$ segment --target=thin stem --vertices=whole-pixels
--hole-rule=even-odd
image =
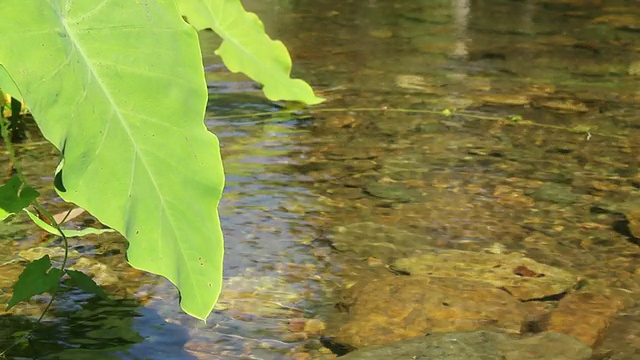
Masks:
[[[9,129],[9,120],[1,116],[0,117],[0,132],[7,148],[8,154],[14,165],[17,174],[23,185],[27,183],[26,179],[22,171],[22,167],[17,158],[11,141],[11,135]],[[64,256],[60,270],[64,271],[66,265],[68,260],[68,252],[69,246],[67,238],[59,224],[51,214],[34,198],[32,204],[48,221],[52,226],[56,228],[63,241],[64,249]],[[50,300],[38,319],[36,323],[41,323],[42,320],[51,306],[57,294],[57,291],[52,291]],[[6,353],[23,339],[31,335],[30,331],[19,339],[16,342],[0,353],[0,356],[4,357]]]

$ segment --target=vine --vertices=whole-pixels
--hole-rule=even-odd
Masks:
[[[12,123],[10,119],[0,116],[0,133],[6,147],[12,168],[15,172],[15,176],[19,179],[21,183],[17,193],[19,198],[24,189],[30,188],[26,179],[23,173],[21,164],[15,153],[12,140]],[[35,198],[30,202],[41,216],[45,218],[49,225],[53,226],[62,240],[64,249],[64,255],[61,265],[56,272],[62,276],[64,274],[68,259],[69,242],[66,235],[51,213],[47,211],[41,203]],[[57,287],[48,289],[51,295],[50,299],[36,322],[40,324],[53,302],[57,294]],[[7,348],[0,353],[0,357],[4,357],[7,352],[22,341],[26,340],[31,335],[31,331],[29,331]],[[8,305],[7,310],[21,300],[20,293],[14,291],[12,298]],[[12,110],[12,117],[15,116],[16,111],[15,106]],[[17,280],[16,287],[20,286]],[[52,268],[50,266],[47,272]],[[28,298],[32,297],[31,293]]]

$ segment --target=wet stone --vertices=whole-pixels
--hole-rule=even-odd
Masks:
[[[519,106],[528,105],[531,101],[529,97],[523,95],[513,94],[486,94],[477,96],[476,100],[492,105]]]
[[[380,169],[380,173],[393,179],[398,180],[416,179],[424,177],[430,170],[430,168],[426,166],[418,166],[419,162],[416,160],[410,159],[412,160],[397,161],[399,160],[390,160],[386,161],[382,168]]]
[[[568,185],[561,184],[555,183],[546,183],[539,188],[529,194],[532,198],[538,201],[545,201],[554,203],[562,205],[568,205],[572,204],[576,202],[580,199],[580,195],[576,194],[572,192],[572,187]]]
[[[547,330],[555,332],[562,333],[572,336],[593,347],[601,341],[606,331],[614,317],[625,306],[623,301],[610,296],[590,293],[575,293],[568,295],[559,302],[558,306],[550,315],[547,326]]]
[[[509,332],[520,332],[525,316],[523,304],[506,292],[482,283],[453,278],[444,283],[435,283],[432,278],[421,276],[388,276],[354,286],[341,304],[348,309],[349,317],[335,333],[335,339],[337,343],[357,348],[383,344],[435,332],[464,331],[490,327],[503,329]]]
[[[557,99],[555,100],[546,100],[539,103],[540,106],[547,109],[563,113],[579,113],[586,112],[590,109],[583,103],[575,100],[569,99],[561,100]],[[601,75],[608,75],[608,72]],[[601,72],[603,70],[597,69]],[[590,71],[595,71],[594,69]]]
[[[21,259],[32,262],[41,258],[47,255],[52,259],[59,260],[63,260],[65,252],[64,247],[60,246],[48,247],[42,247],[38,246],[19,251],[18,255]],[[81,255],[79,252],[73,249],[69,249],[68,258],[71,259],[79,258]]]
[[[595,24],[605,24],[611,26],[618,29],[627,30],[636,30],[640,31],[640,16],[632,14],[608,14],[596,18],[591,21]]]
[[[598,212],[607,212],[613,214],[622,214],[628,222],[628,229],[632,236],[636,238],[640,238],[640,197],[631,195],[624,202],[616,203],[602,203],[597,205],[594,209],[599,209]]]
[[[612,320],[611,324],[606,333],[602,342],[595,350],[596,356],[593,357],[596,359],[619,360],[640,359],[640,307],[636,307],[627,309]]]
[[[392,259],[401,257],[418,252],[427,250],[431,251],[432,247],[426,244],[431,243],[431,238],[425,235],[402,229],[398,227],[371,222],[361,222],[343,226],[337,227],[331,242],[332,246],[339,251],[346,252],[352,252],[363,258],[373,257],[379,259],[383,262],[387,262]]]
[[[443,250],[435,252],[398,260],[393,263],[393,268],[413,275],[448,278],[455,278],[487,283],[504,290],[521,300],[538,299],[567,292],[578,283],[579,279],[576,275],[564,270],[534,261],[518,253],[503,254],[489,253],[480,253],[457,250]]]
[[[89,257],[82,257],[70,266],[71,269],[81,271],[92,278],[98,285],[105,286],[114,285],[120,283],[120,281],[115,271],[111,269],[108,265]]]
[[[520,338],[514,335],[488,331],[467,332],[436,334],[431,334],[372,348],[356,351],[339,358],[346,360],[410,359],[467,360],[586,360],[591,358],[591,349],[574,338],[561,334],[545,332],[530,337]]]
[[[630,64],[628,70],[629,75],[634,76],[640,76],[640,61],[635,61]]]
[[[636,238],[640,238],[640,209],[637,211],[633,211],[626,213],[626,217],[629,222],[629,229],[632,235]]]
[[[405,203],[415,201],[421,199],[422,195],[419,191],[409,188],[402,184],[384,183],[375,181],[368,184],[365,189],[368,194],[382,199]]]

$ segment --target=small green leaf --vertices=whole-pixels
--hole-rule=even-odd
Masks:
[[[21,301],[27,300],[36,295],[46,292],[56,292],[61,277],[63,273],[59,268],[52,268],[49,256],[45,256],[28,264],[23,271],[14,285],[12,298],[9,302],[5,311],[10,309]]]
[[[324,99],[316,96],[311,86],[301,79],[290,79],[292,61],[286,48],[282,42],[271,39],[265,32],[263,22],[253,13],[247,12],[239,0],[178,0],[177,4],[182,15],[198,30],[210,28],[216,32],[224,41],[216,52],[222,59],[229,70],[233,72],[241,72],[263,85],[263,91],[266,97],[274,101],[281,100],[298,101],[310,105],[321,103]]]
[[[449,117],[453,115],[453,112],[449,109],[444,109],[441,113],[445,116]]]
[[[65,273],[71,278],[70,281],[72,285],[88,293],[92,293],[104,299],[108,299],[108,296],[102,288],[98,285],[95,282],[92,278],[80,271],[67,269],[66,268]]]
[[[78,237],[93,234],[97,235],[108,232],[113,232],[114,230],[109,228],[103,229],[90,228],[79,230],[61,229],[66,237]],[[24,210],[35,224],[42,229],[52,234],[56,235],[60,235],[58,231],[55,227],[50,225],[41,219],[36,215],[26,209]]]
[[[29,186],[23,183],[17,175],[13,175],[7,183],[0,187],[0,221],[6,219],[9,215],[14,214],[26,207],[35,199],[39,196],[38,192]]]

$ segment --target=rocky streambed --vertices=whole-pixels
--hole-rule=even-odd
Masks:
[[[517,252],[501,253],[493,247],[481,252],[432,249],[418,256],[402,258],[387,264],[370,260],[368,264],[379,268],[375,276],[368,276],[354,283],[343,295],[343,299],[337,306],[342,312],[338,321],[332,321],[325,334],[325,344],[339,353],[349,353],[344,359],[464,359],[591,359],[593,348],[601,344],[616,317],[629,303],[623,293],[599,285],[569,270],[540,263]]]

